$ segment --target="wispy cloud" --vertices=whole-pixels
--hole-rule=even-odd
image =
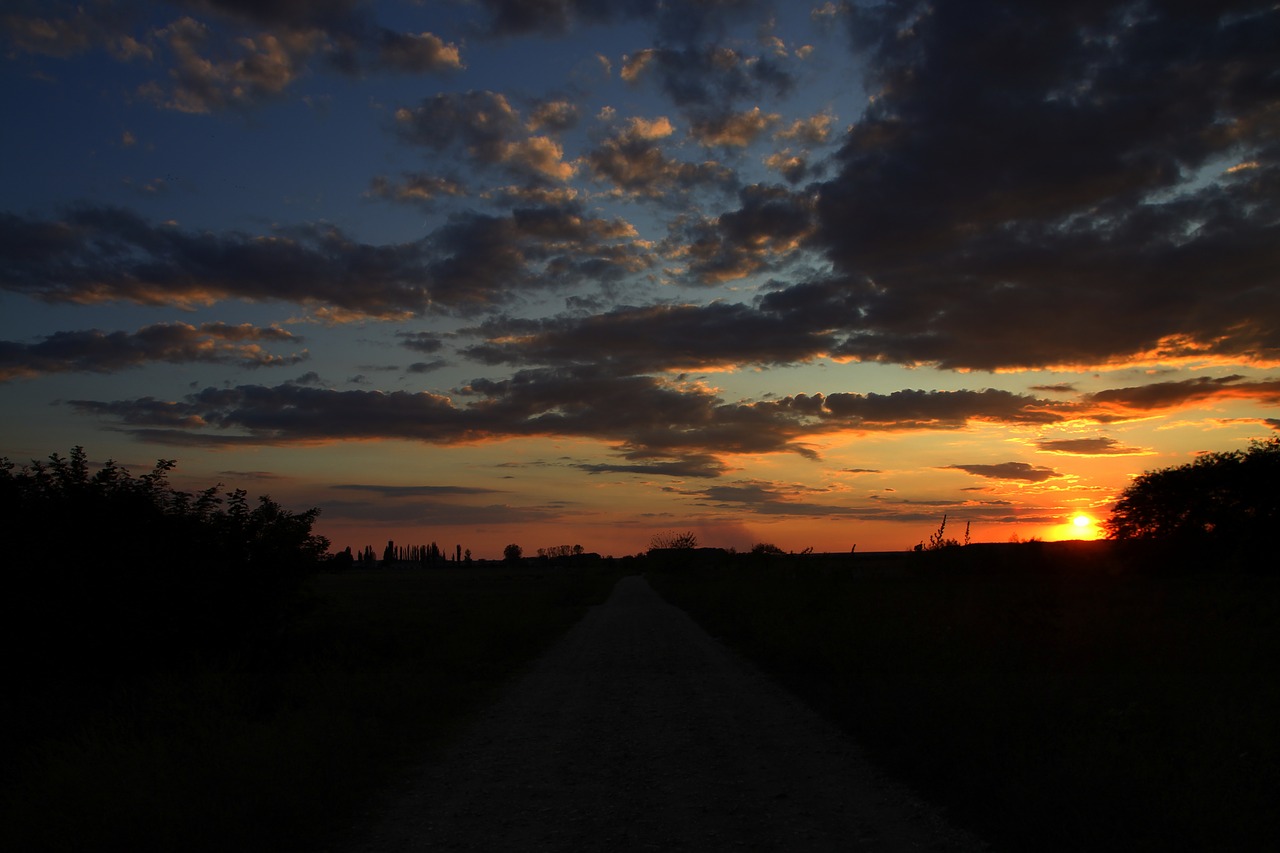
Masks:
[[[299,344],[302,339],[279,327],[257,327],[247,324],[235,326],[222,323],[207,323],[197,326],[181,323],[149,325],[134,332],[90,330],[64,331],[45,336],[36,343],[0,341],[0,381],[52,373],[75,372],[111,373],[155,362],[178,363],[213,363],[249,368],[290,366],[308,358],[307,351],[285,355],[273,355],[264,348],[264,344]]]
[[[1048,467],[1036,466],[1023,462],[1007,462],[994,464],[961,464],[945,466],[950,469],[960,470],[973,475],[1003,481],[1038,483],[1064,476],[1058,472]]]

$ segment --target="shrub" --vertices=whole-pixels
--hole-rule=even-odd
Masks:
[[[1124,489],[1104,527],[1109,538],[1259,544],[1273,534],[1280,521],[1280,493],[1274,485],[1280,480],[1280,437],[1253,443],[1248,450],[1204,454],[1188,464],[1145,472]]]
[[[56,455],[17,470],[9,460],[0,458],[0,534],[8,547],[10,580],[3,621],[17,647],[26,650],[24,662],[36,669],[108,673],[165,668],[242,650],[277,633],[296,605],[298,587],[328,550],[328,541],[310,531],[319,509],[294,514],[263,495],[254,507],[242,489],[221,497],[217,485],[194,495],[173,489],[166,478],[176,462],[160,459],[150,473],[136,478],[110,460],[98,472],[91,472],[83,448],[75,447],[67,459]]]

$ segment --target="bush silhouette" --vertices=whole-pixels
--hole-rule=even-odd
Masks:
[[[10,557],[4,624],[12,647],[25,650],[23,662],[34,669],[92,671],[106,678],[111,673],[164,669],[245,651],[277,634],[297,603],[300,581],[316,569],[329,541],[310,532],[319,509],[294,514],[263,495],[253,507],[243,489],[221,497],[216,486],[193,495],[173,489],[166,478],[176,463],[160,459],[151,472],[136,478],[110,460],[99,471],[91,473],[84,450],[76,446],[67,459],[56,455],[17,470],[8,459],[0,459],[0,534]]]
[[[1185,543],[1259,545],[1273,535],[1280,520],[1280,437],[1253,442],[1247,450],[1203,454],[1188,464],[1145,472],[1124,489],[1104,527],[1109,538],[1165,540]]]

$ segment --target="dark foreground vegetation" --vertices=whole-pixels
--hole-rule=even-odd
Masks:
[[[684,563],[670,559],[649,577],[658,590],[858,738],[886,772],[907,782],[1000,850],[1264,850],[1280,837],[1280,818],[1275,808],[1280,786],[1280,682],[1274,674],[1280,655],[1280,580],[1270,564],[1226,566],[1203,555],[1179,563],[1174,552],[1140,543],[1103,542],[972,546],[924,553],[850,556],[720,555]]]
[[[80,450],[35,469],[0,468],[6,543],[21,559],[10,563],[4,599],[6,651],[11,662],[0,698],[0,850],[273,851],[322,849],[360,818],[371,796],[439,744],[481,701],[610,591],[618,576],[603,566],[548,570],[507,566],[401,571],[377,569],[320,574],[322,542],[309,531],[315,513],[292,514],[264,498],[251,510],[243,493],[182,495],[164,480],[171,462],[136,480],[113,466],[91,473]]]

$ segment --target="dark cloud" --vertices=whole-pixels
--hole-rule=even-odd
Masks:
[[[1146,453],[1143,449],[1123,445],[1115,439],[1107,437],[1047,440],[1039,440],[1036,445],[1041,451],[1069,455],[1089,456],[1136,455]]]
[[[1056,418],[1037,401],[1000,391],[903,392],[887,395],[830,394],[802,395],[760,402],[726,402],[700,383],[659,377],[620,374],[607,365],[577,365],[524,370],[504,379],[477,379],[449,395],[312,388],[290,383],[275,387],[248,385],[231,388],[207,388],[170,404],[149,398],[111,402],[80,400],[70,404],[82,413],[109,418],[150,441],[189,444],[281,444],[349,439],[400,439],[447,445],[486,439],[531,436],[568,436],[588,438],[608,443],[623,462],[587,468],[592,472],[684,476],[717,476],[725,471],[724,456],[787,452],[816,460],[810,439],[852,429],[879,430],[954,429],[974,420],[1018,424],[1051,422]]]
[[[478,311],[501,304],[513,293],[528,289],[561,288],[577,284],[607,285],[647,268],[653,261],[648,252],[636,239],[636,230],[622,219],[603,220],[586,216],[579,205],[570,203],[559,207],[520,207],[500,217],[477,214],[456,215],[430,238],[435,257],[429,267],[433,299],[462,311]]]
[[[242,480],[281,480],[286,478],[280,474],[264,471],[247,471],[225,470],[218,472],[218,476],[222,476]]]
[[[1106,390],[1086,395],[1080,405],[1096,419],[1103,420],[1137,416],[1154,411],[1192,405],[1206,401],[1253,400],[1270,405],[1280,405],[1280,380],[1246,381],[1239,374],[1222,377],[1203,377]]]
[[[279,327],[235,326],[223,323],[205,323],[198,327],[181,323],[150,325],[135,332],[88,330],[56,332],[35,343],[0,341],[0,381],[51,373],[74,372],[112,373],[154,362],[181,363],[201,362],[232,365],[250,368],[293,365],[307,358],[307,351],[286,355],[273,355],[263,348],[264,344],[298,344],[302,339]]]
[[[440,37],[428,32],[415,33],[400,33],[380,27],[375,43],[375,51],[378,66],[407,73],[449,72],[463,68],[458,46],[444,42]]]
[[[1022,462],[1008,462],[996,464],[974,464],[945,466],[950,469],[961,470],[976,476],[1005,481],[1019,481],[1037,483],[1064,476],[1050,468],[1037,466]]]
[[[659,0],[624,0],[618,3],[607,0],[480,0],[480,5],[489,13],[482,29],[489,36],[504,36],[533,34],[556,35],[567,33],[575,24],[601,24],[619,20],[654,17],[661,5]]]
[[[428,332],[397,332],[395,336],[401,339],[401,345],[408,349],[426,354],[438,353],[445,345],[436,334]]]
[[[749,511],[758,515],[805,517],[829,517],[873,515],[875,511],[860,510],[852,507],[797,499],[798,495],[807,496],[812,490],[761,481],[741,481],[733,484],[719,485],[699,490],[695,493],[716,507],[738,511]]]
[[[625,56],[620,73],[624,80],[636,82],[652,74],[657,77],[660,88],[674,104],[699,121],[714,121],[729,114],[735,103],[758,101],[767,96],[784,97],[795,87],[796,81],[783,59],[776,56],[743,54],[725,44],[712,44],[647,48]]]
[[[974,421],[1013,424],[1047,424],[1059,422],[1065,418],[1051,403],[1032,397],[995,389],[944,391],[902,390],[886,394],[833,393],[826,396],[820,395],[787,397],[773,403],[759,404],[810,412],[815,411],[845,427],[878,430],[943,429],[960,428]]]
[[[479,5],[489,13],[480,28],[482,34],[493,37],[538,34],[551,36],[564,34],[575,27],[639,20],[656,21],[660,38],[687,43],[719,35],[728,21],[767,5],[756,0],[701,0],[695,3],[665,3],[660,0],[480,0]]]
[[[796,311],[817,314],[853,333],[838,353],[861,359],[978,368],[1095,364],[1137,356],[1222,358],[1273,361],[1280,355],[1280,295],[1272,271],[1280,267],[1280,147],[1275,143],[1274,43],[1280,39],[1280,11],[1255,3],[1153,4],[1137,15],[1131,6],[1088,2],[1020,4],[996,2],[938,2],[924,12],[911,3],[850,8],[850,28],[871,58],[866,71],[875,100],[844,138],[836,176],[819,194],[817,240],[835,267],[832,279],[783,295]]]
[[[677,460],[627,464],[584,463],[574,466],[590,474],[634,474],[647,477],[660,476],[683,478],[707,478],[718,477],[728,469],[726,465],[716,457],[710,454],[686,454]]]
[[[531,320],[504,319],[491,321],[473,330],[489,340],[463,350],[464,354],[488,364],[610,364],[620,372],[643,373],[674,368],[696,369],[805,361],[833,345],[831,336],[798,328],[777,317],[739,304],[717,302],[706,305],[662,305],[647,307],[625,307],[598,314]]]
[[[633,242],[634,229],[622,220],[592,219],[571,203],[562,207],[519,208],[502,217],[462,213],[421,241],[375,246],[354,241],[334,226],[299,226],[262,237],[238,232],[189,232],[175,226],[151,224],[131,212],[115,208],[75,208],[54,222],[0,213],[0,288],[51,302],[95,303],[109,301],[188,307],[230,299],[290,302],[309,307],[322,319],[341,320],[357,317],[395,318],[431,311],[471,313],[501,305],[522,289],[552,288],[584,282],[606,282],[643,269],[651,262],[646,251]]]
[[[687,257],[689,271],[705,284],[742,278],[753,273],[771,270],[794,255],[813,230],[813,196],[781,187],[756,184],[741,189],[739,209],[723,213],[715,219],[692,222],[677,222],[667,250],[679,257]]]
[[[410,364],[406,369],[409,374],[421,374],[435,371],[448,366],[448,362],[442,359],[437,359],[429,362],[415,362]]]
[[[178,0],[177,4],[195,12],[212,12],[261,26],[295,29],[322,29],[341,32],[355,30],[362,26],[365,3],[360,0]]]

